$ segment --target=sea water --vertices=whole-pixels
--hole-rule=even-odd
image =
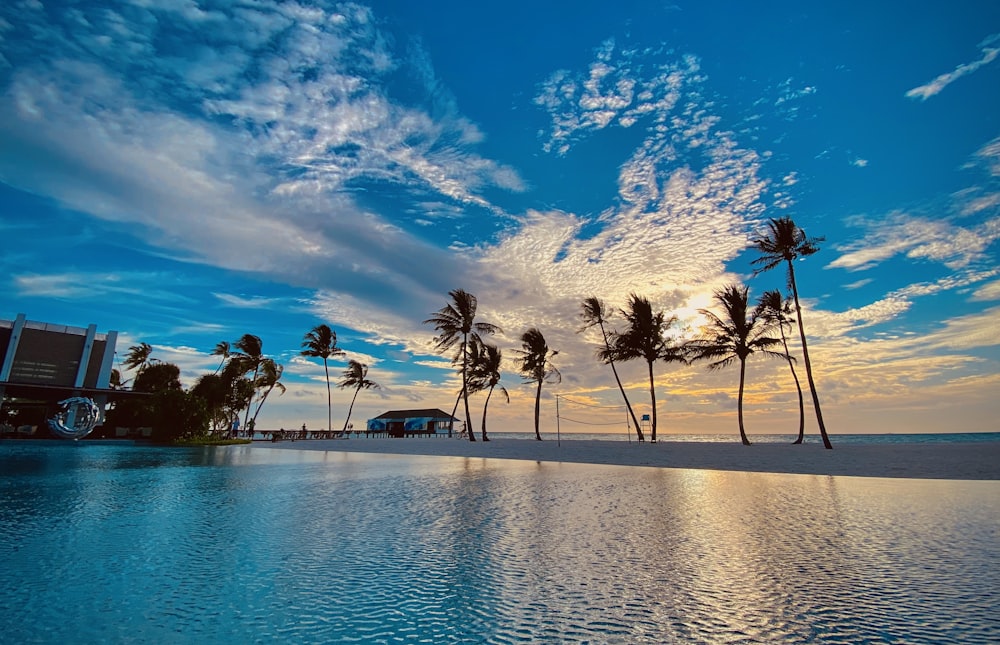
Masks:
[[[1000,482],[882,479],[643,468],[464,458],[410,457],[282,450],[245,446],[183,449],[59,442],[3,442],[0,450],[0,642],[8,643],[407,643],[672,643],[1000,643]]]

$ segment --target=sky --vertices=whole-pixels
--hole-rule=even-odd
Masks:
[[[1000,382],[1000,4],[994,1],[841,3],[657,1],[547,3],[387,2],[366,3],[169,0],[114,2],[7,0],[0,5],[0,315],[119,332],[118,358],[141,341],[153,346],[153,358],[180,365],[185,386],[218,367],[214,346],[252,332],[284,370],[285,393],[264,405],[257,428],[326,426],[326,388],[322,361],[299,356],[303,335],[322,322],[333,327],[347,356],[331,362],[334,428],[343,425],[352,392],[335,388],[349,358],[366,363],[380,390],[360,393],[351,418],[356,427],[388,409],[451,408],[461,383],[448,357],[437,354],[427,320],[459,288],[478,296],[478,320],[497,324],[509,404],[498,394],[490,402],[491,431],[531,432],[535,388],[522,382],[514,363],[521,333],[537,326],[554,350],[563,381],[543,386],[541,432],[628,432],[611,369],[595,360],[596,332],[581,332],[580,302],[595,295],[617,311],[634,292],[677,320],[670,333],[679,341],[698,336],[716,289],[743,282],[754,297],[786,284],[781,269],[754,276],[752,240],[771,218],[788,216],[819,242],[819,252],[795,264],[805,327],[824,419],[834,443],[838,433],[996,431]],[[658,433],[736,433],[737,369],[657,364]],[[787,363],[753,355],[747,363],[746,425],[749,435],[798,432],[797,400]],[[649,413],[647,366],[639,361],[618,368],[639,414]],[[471,399],[477,428],[485,396]],[[805,433],[819,432],[810,409]]]

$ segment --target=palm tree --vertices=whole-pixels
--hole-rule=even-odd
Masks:
[[[779,290],[764,291],[758,302],[757,309],[758,315],[770,325],[779,327],[782,344],[797,391],[799,407],[799,426],[798,437],[792,444],[802,444],[804,437],[804,402],[802,390],[794,366],[794,358],[790,355],[785,334],[785,325],[790,325],[792,320],[791,316],[791,304],[789,300],[784,298]]]
[[[660,360],[667,362],[686,362],[683,350],[671,344],[666,335],[667,331],[677,320],[674,315],[667,319],[663,312],[653,312],[652,306],[649,300],[633,293],[629,295],[628,310],[620,310],[628,325],[625,331],[614,334],[611,351],[607,352],[607,359],[615,358],[622,361],[627,361],[639,358],[644,359],[647,363],[650,386],[651,410],[651,443],[657,443],[657,412],[653,366],[655,361]]]
[[[540,405],[540,398],[543,382],[555,380],[554,382],[561,382],[561,373],[551,364],[550,359],[559,353],[549,349],[542,333],[536,328],[529,328],[521,337],[523,350],[517,350],[521,354],[520,363],[520,370],[524,378],[524,383],[537,383],[534,413],[534,424],[536,440],[542,441],[539,429]]]
[[[822,416],[818,394],[815,385],[807,345],[794,271],[794,260],[812,255],[819,250],[818,244],[824,238],[807,238],[804,230],[797,226],[790,217],[785,216],[777,219],[770,219],[768,225],[768,233],[752,240],[753,246],[761,255],[751,262],[762,266],[754,272],[755,276],[779,266],[783,262],[787,264],[787,280],[793,296],[807,378],[822,439],[826,449],[832,449]]]
[[[225,341],[219,341],[212,352],[212,355],[222,356],[220,364],[215,373],[218,374],[230,356],[231,347],[229,342]]]
[[[469,384],[470,392],[477,392],[488,388],[488,393],[484,405],[482,421],[482,441],[488,441],[486,420],[488,406],[494,389],[498,387],[501,377],[502,351],[496,346],[488,343],[476,342],[470,349],[470,371]],[[510,399],[509,394],[503,386],[499,386],[499,390],[505,397],[508,403]]]
[[[349,387],[354,387],[354,393],[341,435],[346,433],[353,408],[358,393],[363,389],[376,389],[381,388],[379,384],[371,380],[367,379],[368,366],[353,359],[348,361],[348,366],[343,373],[343,379],[337,386],[342,389]]]
[[[307,357],[318,357],[323,359],[328,393],[328,432],[332,432],[332,399],[328,363],[328,359],[335,356],[341,356],[346,353],[337,346],[337,335],[327,324],[320,324],[307,333],[304,337],[300,354]]]
[[[597,325],[601,329],[604,345],[598,349],[598,356],[602,361],[611,366],[616,381],[636,429],[638,441],[644,441],[642,430],[635,413],[626,394],[614,363],[614,355],[611,344],[611,338],[605,327],[609,314],[604,302],[594,296],[585,299],[582,303],[581,317],[585,325],[578,332],[578,333]]]
[[[466,424],[470,441],[475,441],[475,436],[472,430],[468,399],[468,381],[469,349],[470,335],[475,342],[481,340],[481,335],[490,335],[501,332],[500,328],[490,323],[474,322],[478,302],[475,296],[461,289],[449,291],[452,301],[425,321],[424,324],[432,324],[439,333],[435,340],[436,347],[442,354],[458,344],[459,346],[452,362],[461,364],[462,390],[462,397],[464,401]]]
[[[770,330],[765,321],[755,312],[748,312],[749,289],[744,285],[730,284],[714,293],[715,300],[725,311],[724,318],[704,309],[698,311],[709,319],[709,325],[704,338],[689,341],[686,348],[693,360],[708,359],[715,361],[708,365],[709,370],[720,369],[728,366],[736,359],[740,365],[740,378],[738,398],[738,421],[742,445],[750,445],[744,428],[743,411],[743,402],[745,378],[745,365],[747,357],[757,351],[776,358],[784,355],[767,349],[781,341],[767,335]]]
[[[255,389],[260,392],[257,405],[251,420],[252,425],[245,424],[245,430],[249,433],[256,424],[256,419],[261,409],[269,394],[275,389],[279,389],[279,394],[283,394],[286,390],[285,386],[280,382],[283,372],[283,366],[277,363],[271,358],[267,357],[263,357],[260,362],[260,367],[257,375],[254,380]]]
[[[137,345],[131,346],[125,357],[123,365],[126,369],[135,369],[137,374],[141,373],[151,365],[152,361],[150,357],[152,350],[152,346],[144,342]]]
[[[237,371],[244,376],[252,371],[253,375],[249,380],[250,386],[249,391],[250,397],[246,399],[246,407],[243,425],[245,429],[250,417],[250,409],[252,402],[252,394],[255,390],[260,369],[264,357],[262,353],[262,340],[257,336],[250,334],[245,334],[231,346],[237,351],[231,351],[230,356],[237,366]]]

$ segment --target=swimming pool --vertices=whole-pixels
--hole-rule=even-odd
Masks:
[[[872,479],[622,467],[443,457],[407,457],[281,450],[244,446],[181,449],[50,442],[0,442],[0,641],[15,643],[487,642],[996,643],[1000,634],[1000,483]]]

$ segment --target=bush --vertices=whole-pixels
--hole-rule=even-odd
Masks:
[[[170,443],[180,439],[185,439],[208,435],[210,415],[203,399],[180,390],[171,389],[158,392],[152,398],[150,405],[152,416],[153,440],[162,443]]]

